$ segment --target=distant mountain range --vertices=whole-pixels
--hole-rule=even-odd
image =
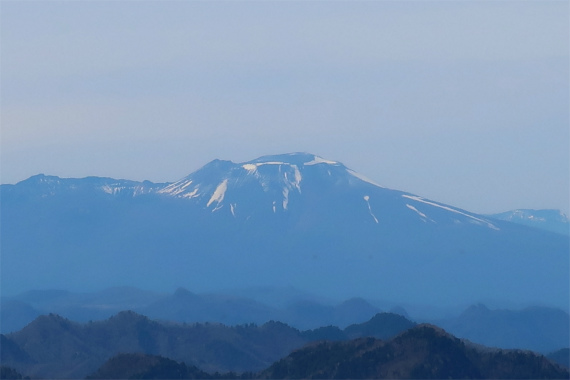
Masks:
[[[435,323],[456,336],[491,347],[527,349],[544,353],[548,353],[570,345],[570,319],[568,313],[562,310],[543,307],[530,307],[520,310],[514,310],[498,309],[492,310],[481,304],[470,306],[457,317],[439,321]]]
[[[216,160],[177,182],[160,184],[93,177],[72,180],[39,174],[15,185],[1,185],[1,205],[2,293],[9,296],[31,289],[64,289],[80,291],[127,285],[168,292],[181,286],[199,292],[262,286],[293,287],[338,300],[357,297],[436,305],[460,305],[488,301],[507,301],[523,305],[542,304],[568,309],[569,247],[568,236],[476,214],[405,192],[385,188],[337,162],[306,153],[262,157],[245,163]]]
[[[271,321],[260,326],[250,324],[231,327],[213,323],[189,324],[159,323],[132,312],[122,312],[104,321],[79,324],[53,314],[39,317],[19,332],[0,336],[2,348],[0,360],[5,373],[19,373],[34,377],[55,378],[83,378],[88,375],[92,378],[366,378],[568,378],[568,371],[543,356],[528,351],[491,349],[460,340],[432,325],[418,325],[397,314],[381,313],[364,323],[352,325],[343,330],[331,327],[300,331],[280,322]]]
[[[520,209],[501,213],[486,215],[491,218],[508,221],[541,229],[566,235],[570,235],[570,221],[569,217],[559,210],[554,210],[550,209],[544,210]]]
[[[386,339],[416,324],[401,316],[390,314],[379,314],[370,321],[350,327],[343,331],[338,328],[300,331],[280,322],[271,321],[262,325],[247,324],[231,327],[215,323],[189,324],[160,323],[130,311],[125,311],[103,321],[80,324],[53,314],[39,317],[23,329],[12,334],[2,335],[1,363],[29,376],[48,378],[82,378],[93,372],[108,359],[119,353],[143,353],[163,356],[195,365],[208,372],[249,371],[258,371],[266,368],[274,362],[310,341],[326,339],[344,340],[363,336],[377,336]]]
[[[428,322],[442,327],[459,338],[465,338],[475,343],[506,349],[528,349],[546,354],[569,346],[570,336],[570,317],[567,312],[559,309],[536,306],[517,310],[493,309],[480,304],[471,306],[454,316],[436,319],[415,315],[409,316],[406,310],[401,307],[381,307],[372,301],[355,298],[336,303],[321,301],[307,294],[292,294],[285,305],[276,306],[248,297],[225,294],[197,294],[181,288],[170,294],[161,294],[133,288],[115,288],[93,293],[73,293],[65,291],[30,291],[14,297],[4,297],[0,305],[0,332],[5,334],[20,330],[40,316],[53,313],[76,322],[102,321],[124,310],[129,309],[152,319],[180,323],[222,323],[228,326],[253,323],[261,325],[273,320],[278,320],[300,330],[314,329],[313,338],[323,337],[343,339],[355,337],[351,332],[351,325],[356,325],[368,320],[381,311],[389,311],[417,322]],[[345,329],[347,336],[340,333],[340,329]],[[370,332],[370,336],[382,337]],[[329,325],[328,329],[320,328]]]

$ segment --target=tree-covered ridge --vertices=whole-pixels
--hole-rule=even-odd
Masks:
[[[504,379],[569,378],[569,371],[551,362],[543,356],[528,351],[510,350],[480,350],[468,345],[437,327],[429,325],[419,325],[404,332],[391,340],[385,341],[373,338],[363,338],[342,342],[320,342],[300,349],[274,364],[259,375],[264,379],[315,379],[319,378],[342,379],[402,379],[483,378]]]
[[[161,357],[139,354],[121,354],[107,361],[90,379],[134,378],[174,379],[193,378],[212,379],[329,379],[479,379],[483,378],[512,379],[569,378],[569,371],[551,362],[544,357],[527,351],[488,349],[477,348],[454,337],[443,330],[431,325],[420,325],[411,328],[389,340],[381,340],[374,338],[362,338],[339,342],[321,341],[311,343],[275,363],[265,370],[257,373],[221,373],[208,374],[196,368]]]
[[[335,340],[346,340],[350,338],[345,331],[331,326],[325,329],[301,331],[280,322],[271,321],[262,325],[248,324],[231,327],[216,323],[181,324],[177,323],[161,323],[127,310],[106,320],[82,324],[71,321],[54,314],[41,316],[20,331],[2,337],[2,362],[28,375],[36,377],[71,378],[80,378],[92,373],[111,357],[121,353],[141,353],[161,356],[192,365],[210,373],[257,371],[263,370],[274,362],[311,341],[324,339]],[[350,336],[392,336],[415,324],[403,317],[389,314],[379,314],[373,321],[349,327]],[[398,319],[402,321],[399,326],[384,325],[373,322],[379,318]]]
[[[207,373],[202,371],[194,366],[188,366],[184,363],[179,363],[173,360],[160,356],[136,353],[132,354],[120,354],[115,356],[107,361],[94,373],[86,378],[89,379],[151,379],[155,378],[172,379],[206,379],[212,377]]]

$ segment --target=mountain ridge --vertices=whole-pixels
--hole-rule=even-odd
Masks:
[[[75,289],[144,284],[158,289],[184,287],[201,291],[229,288],[263,286],[294,287],[322,295],[344,298],[359,297],[440,304],[474,303],[492,296],[523,303],[542,302],[567,309],[568,291],[562,291],[568,280],[568,239],[559,235],[490,218],[402,191],[381,187],[338,162],[306,154],[263,157],[237,164],[217,159],[177,182],[162,184],[93,178],[67,180],[39,177],[30,182],[1,186],[2,210],[3,292],[14,294],[23,290],[52,288]],[[529,284],[528,278],[536,279],[540,287]]]
[[[134,364],[129,356],[119,359],[123,355],[145,355],[152,363],[157,355],[169,359],[171,364],[177,367],[176,361],[192,366],[194,372],[201,370],[211,373],[233,371],[232,379],[240,372],[247,378],[314,378],[313,370],[328,378],[442,378],[446,377],[505,378],[568,377],[568,372],[549,361],[542,355],[522,350],[505,350],[475,345],[459,339],[441,328],[430,324],[417,324],[395,314],[379,313],[368,321],[350,326],[343,330],[331,326],[308,331],[300,331],[278,321],[270,321],[260,326],[249,324],[231,327],[215,323],[180,324],[155,321],[131,311],[123,311],[104,321],[79,324],[53,314],[41,316],[18,332],[0,336],[3,349],[0,353],[2,365],[34,377],[65,378],[83,378],[101,368],[105,368],[105,373],[97,372],[99,377],[116,378],[140,366],[145,367],[150,363],[146,360]],[[160,369],[156,375],[164,379]]]
[[[216,202],[213,211],[218,211],[227,190],[227,183],[220,182],[206,186],[206,194],[199,194],[196,187],[190,187],[195,178],[202,179],[212,174],[202,175],[213,170],[225,172],[226,176],[234,171],[244,171],[237,177],[236,182],[243,181],[249,176],[259,178],[264,176],[260,172],[260,166],[279,166],[279,172],[283,171],[283,198],[280,203],[273,201],[272,206],[281,205],[280,209],[286,212],[288,201],[287,193],[292,190],[300,191],[299,183],[302,179],[298,168],[322,164],[326,165],[330,176],[331,167],[345,171],[354,178],[380,188],[387,188],[344,166],[341,162],[329,160],[313,154],[302,152],[263,156],[249,161],[238,163],[228,160],[214,159],[196,171],[174,182],[154,183],[148,180],[140,181],[91,176],[80,178],[64,178],[50,175],[38,174],[15,184],[2,184],[3,192],[10,191],[14,186],[27,187],[42,185],[44,190],[52,190],[51,194],[44,193],[40,196],[54,195],[53,191],[63,188],[70,190],[78,190],[82,187],[90,186],[110,195],[127,195],[138,196],[151,193],[155,193],[182,198],[207,198],[206,206],[210,207]],[[544,216],[535,215],[549,213],[549,220],[556,216],[561,220],[556,221],[568,224],[568,217],[558,210],[540,210],[520,209],[494,214],[480,214],[474,213],[438,202],[432,201],[410,193],[400,191],[401,195],[415,204],[406,204],[407,208],[415,213],[424,220],[429,220],[424,213],[418,210],[414,205],[421,204],[436,207],[464,216],[470,217],[473,222],[486,224],[493,229],[493,220],[501,220],[528,225],[540,228],[539,223],[546,221]],[[262,177],[260,181],[262,187],[267,186]],[[371,216],[375,218],[371,209]],[[364,200],[369,203],[369,198]]]
[[[300,330],[318,329],[311,334],[318,336],[330,333],[338,337],[339,328],[345,329],[350,336],[351,325],[359,325],[366,320],[375,321],[374,315],[384,310],[416,322],[427,322],[440,326],[459,338],[465,338],[476,343],[506,349],[510,348],[527,349],[545,354],[568,346],[570,317],[567,311],[545,307],[528,307],[520,309],[509,309],[488,307],[480,304],[467,307],[453,316],[435,318],[415,313],[410,317],[405,309],[377,303],[359,298],[354,298],[339,302],[326,302],[307,295],[292,297],[287,303],[280,306],[270,306],[261,300],[227,294],[200,294],[181,288],[170,294],[159,294],[128,288],[114,288],[95,293],[80,294],[52,291],[37,291],[25,293],[13,298],[2,298],[0,306],[1,333],[17,332],[41,315],[56,314],[76,322],[83,323],[108,319],[122,310],[130,310],[155,320],[182,323],[221,323],[228,326],[254,323],[260,325],[272,320],[278,320]],[[389,320],[384,319],[377,323],[390,324]],[[318,327],[329,326],[329,331]]]
[[[246,371],[261,370],[293,350],[315,339],[328,339],[328,333],[317,336],[310,331],[300,331],[281,322],[272,320],[261,325],[247,324],[232,327],[217,323],[201,323],[187,324],[160,322],[131,311],[122,311],[105,320],[79,324],[54,314],[40,316],[21,330],[7,335],[1,335],[4,350],[0,351],[2,364],[12,367],[24,373],[38,377],[63,378],[82,378],[94,371],[105,361],[116,354],[140,352],[155,355],[160,355],[195,365],[206,371]],[[376,333],[390,337],[416,324],[400,316],[386,315],[401,322],[396,325],[379,325],[366,322],[351,327],[351,335],[358,337]],[[341,340],[347,338],[341,331]]]
[[[549,231],[559,233],[565,235],[570,235],[570,218],[560,210],[552,209],[544,209],[540,210],[530,209],[517,209],[499,213],[486,215],[489,217],[495,219],[503,220]]]

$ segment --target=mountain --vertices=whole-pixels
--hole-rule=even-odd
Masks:
[[[444,321],[438,321],[437,324],[458,337],[468,339],[476,343],[491,347],[527,349],[544,353],[548,353],[568,346],[570,339],[570,316],[563,310],[544,307],[530,307],[520,310],[510,310],[500,309],[492,310],[480,304],[471,306],[456,318]]]
[[[272,322],[261,326],[245,325],[233,328],[217,324],[198,324],[192,325],[162,324],[132,312],[122,312],[107,320],[83,324],[75,323],[55,315],[41,316],[23,329],[4,337],[14,344],[8,348],[24,352],[27,361],[19,360],[19,356],[3,348],[2,353],[7,359],[1,363],[32,377],[53,378],[82,378],[98,369],[106,360],[120,353],[141,353],[159,355],[199,367],[210,372],[219,371],[231,371],[260,370],[307,342],[299,331],[285,325]]]
[[[292,287],[337,300],[356,297],[438,305],[468,304],[493,299],[525,304],[540,302],[568,310],[569,239],[565,236],[483,216],[408,193],[383,187],[339,163],[306,153],[260,157],[244,163],[215,160],[179,181],[162,184],[100,178],[68,179],[39,175],[14,185],[1,185],[1,205],[2,291],[5,296],[32,289],[70,289],[81,291],[127,285],[162,291],[183,287],[198,292],[265,286]]]
[[[16,331],[22,328],[43,313],[28,304],[20,301],[8,299],[3,299],[0,303],[0,333],[4,333]]]
[[[20,330],[39,316],[43,314],[57,314],[77,322],[85,322],[106,319],[123,310],[140,310],[168,296],[167,295],[129,287],[114,287],[95,292],[85,292],[81,293],[59,290],[32,290],[10,297],[2,297],[0,301],[0,333],[7,333]]]
[[[170,359],[155,355],[141,354],[134,353],[132,354],[120,354],[115,356],[107,361],[94,373],[87,377],[87,379],[208,379],[213,377],[194,366],[188,367],[183,363],[179,363]]]
[[[493,379],[508,378],[528,379],[541,378],[569,378],[568,371],[551,362],[544,357],[531,352],[479,349],[468,345],[437,327],[429,325],[419,325],[408,330],[388,341],[384,341],[372,338],[364,338],[343,342],[319,342],[295,351],[260,374],[263,379],[309,379],[314,378],[341,379],[402,379],[487,378]]]
[[[570,369],[570,348],[564,348],[559,350],[558,350],[548,354],[547,356],[550,360],[555,362],[567,369]]]
[[[331,378],[344,379],[367,378],[373,379],[458,378],[568,378],[569,372],[543,357],[529,352],[515,351],[484,350],[465,345],[452,336],[432,326],[424,325],[408,331],[391,341],[385,342],[370,338],[338,343],[324,342],[316,343],[298,350],[259,373],[241,373],[209,374],[198,369],[160,356],[139,354],[120,354],[110,359],[87,379],[191,379],[198,378],[205,379],[308,378]]]
[[[188,364],[209,372],[229,372],[260,371],[291,352],[314,340],[331,339],[347,340],[349,336],[346,332],[337,328],[326,328],[320,331],[300,331],[280,322],[270,321],[261,325],[248,324],[231,327],[216,323],[179,324],[171,322],[158,322],[131,311],[123,311],[106,320],[81,324],[53,314],[40,316],[21,330],[7,335],[0,335],[2,341],[1,360],[3,364],[29,376],[47,378],[82,378],[96,371],[105,361],[121,353],[141,353],[149,355],[158,355]],[[351,327],[350,336],[362,337],[366,334],[386,334],[390,336],[398,334],[413,323],[397,316],[403,323],[383,326],[377,322],[392,319],[378,314],[372,323],[364,323],[362,327],[355,325]]]
[[[343,329],[328,327],[302,332],[279,322],[272,321],[260,326],[250,324],[230,327],[219,324],[178,324],[153,321],[132,311],[118,313],[105,321],[79,324],[53,314],[40,317],[20,331],[0,337],[2,341],[1,360],[7,371],[24,374],[33,378],[83,378],[91,374],[93,378],[224,378],[237,377],[235,373],[243,374],[245,378],[450,378],[568,378],[568,371],[554,365],[543,356],[527,351],[492,349],[467,343],[432,325],[416,325],[403,317],[387,313],[377,315],[367,322]],[[370,337],[381,336],[383,340]]]
[[[402,316],[391,313],[380,313],[375,315],[372,319],[364,323],[349,325],[344,331],[348,338],[353,339],[361,337],[372,337],[385,340],[391,338],[400,332],[414,327],[417,324]]]
[[[569,217],[559,210],[554,210],[550,209],[544,210],[520,209],[501,213],[486,215],[490,218],[508,221],[519,224],[541,229],[566,235],[570,235],[570,221]]]
[[[13,297],[4,297],[0,305],[2,334],[20,330],[42,314],[56,314],[76,322],[87,322],[107,319],[123,310],[130,309],[151,319],[182,323],[221,323],[228,326],[253,323],[261,325],[271,320],[279,320],[299,330],[308,330],[304,336],[311,340],[317,339],[342,340],[364,336],[371,336],[383,339],[389,337],[375,327],[397,326],[399,330],[412,326],[408,325],[399,326],[400,322],[408,323],[410,318],[402,307],[391,308],[389,313],[378,314],[380,310],[364,299],[354,298],[337,303],[321,301],[306,295],[290,298],[290,303],[277,307],[243,296],[216,294],[200,294],[181,288],[170,294],[160,294],[122,286],[92,293],[76,293],[64,291],[29,291]],[[428,322],[439,326],[458,337],[466,339],[478,344],[505,349],[527,349],[538,352],[547,353],[568,346],[570,317],[566,311],[555,308],[536,306],[519,309],[498,309],[479,304],[459,311],[454,316],[436,319],[414,315],[415,322]],[[282,293],[272,289],[266,292],[280,298]]]
[[[151,318],[156,319],[191,323],[200,322],[213,322],[222,323],[226,325],[233,325],[249,323],[264,323],[277,317],[278,312],[274,309],[250,299],[231,296],[217,295],[199,295],[191,292],[183,288],[178,288],[173,295],[165,297],[137,310],[139,312]]]
[[[319,301],[308,295],[292,297],[288,302],[280,306],[271,306],[251,298],[230,294],[199,294],[180,287],[173,294],[165,294],[146,291],[130,287],[117,287],[95,292],[78,293],[54,290],[33,290],[10,297],[3,297],[0,301],[0,333],[8,333],[18,331],[42,314],[56,314],[76,322],[86,322],[106,319],[123,310],[132,310],[153,319],[184,323],[211,322],[233,325],[249,323],[263,324],[271,320],[280,320],[298,329],[309,329],[329,325],[343,327],[369,319],[381,311],[362,298],[354,298],[337,303],[333,302]],[[288,298],[274,289],[267,291],[275,297]]]

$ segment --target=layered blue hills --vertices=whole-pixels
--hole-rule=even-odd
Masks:
[[[537,304],[568,308],[569,236],[477,214],[406,192],[386,188],[337,162],[306,153],[264,156],[244,163],[215,160],[179,181],[160,184],[94,177],[70,179],[38,175],[14,185],[1,185],[1,205],[2,293],[8,295],[32,289],[67,289],[78,291],[125,285],[168,292],[181,286],[198,292],[261,286],[290,286],[337,299],[360,297],[439,305],[463,305],[491,300],[522,304]]]

